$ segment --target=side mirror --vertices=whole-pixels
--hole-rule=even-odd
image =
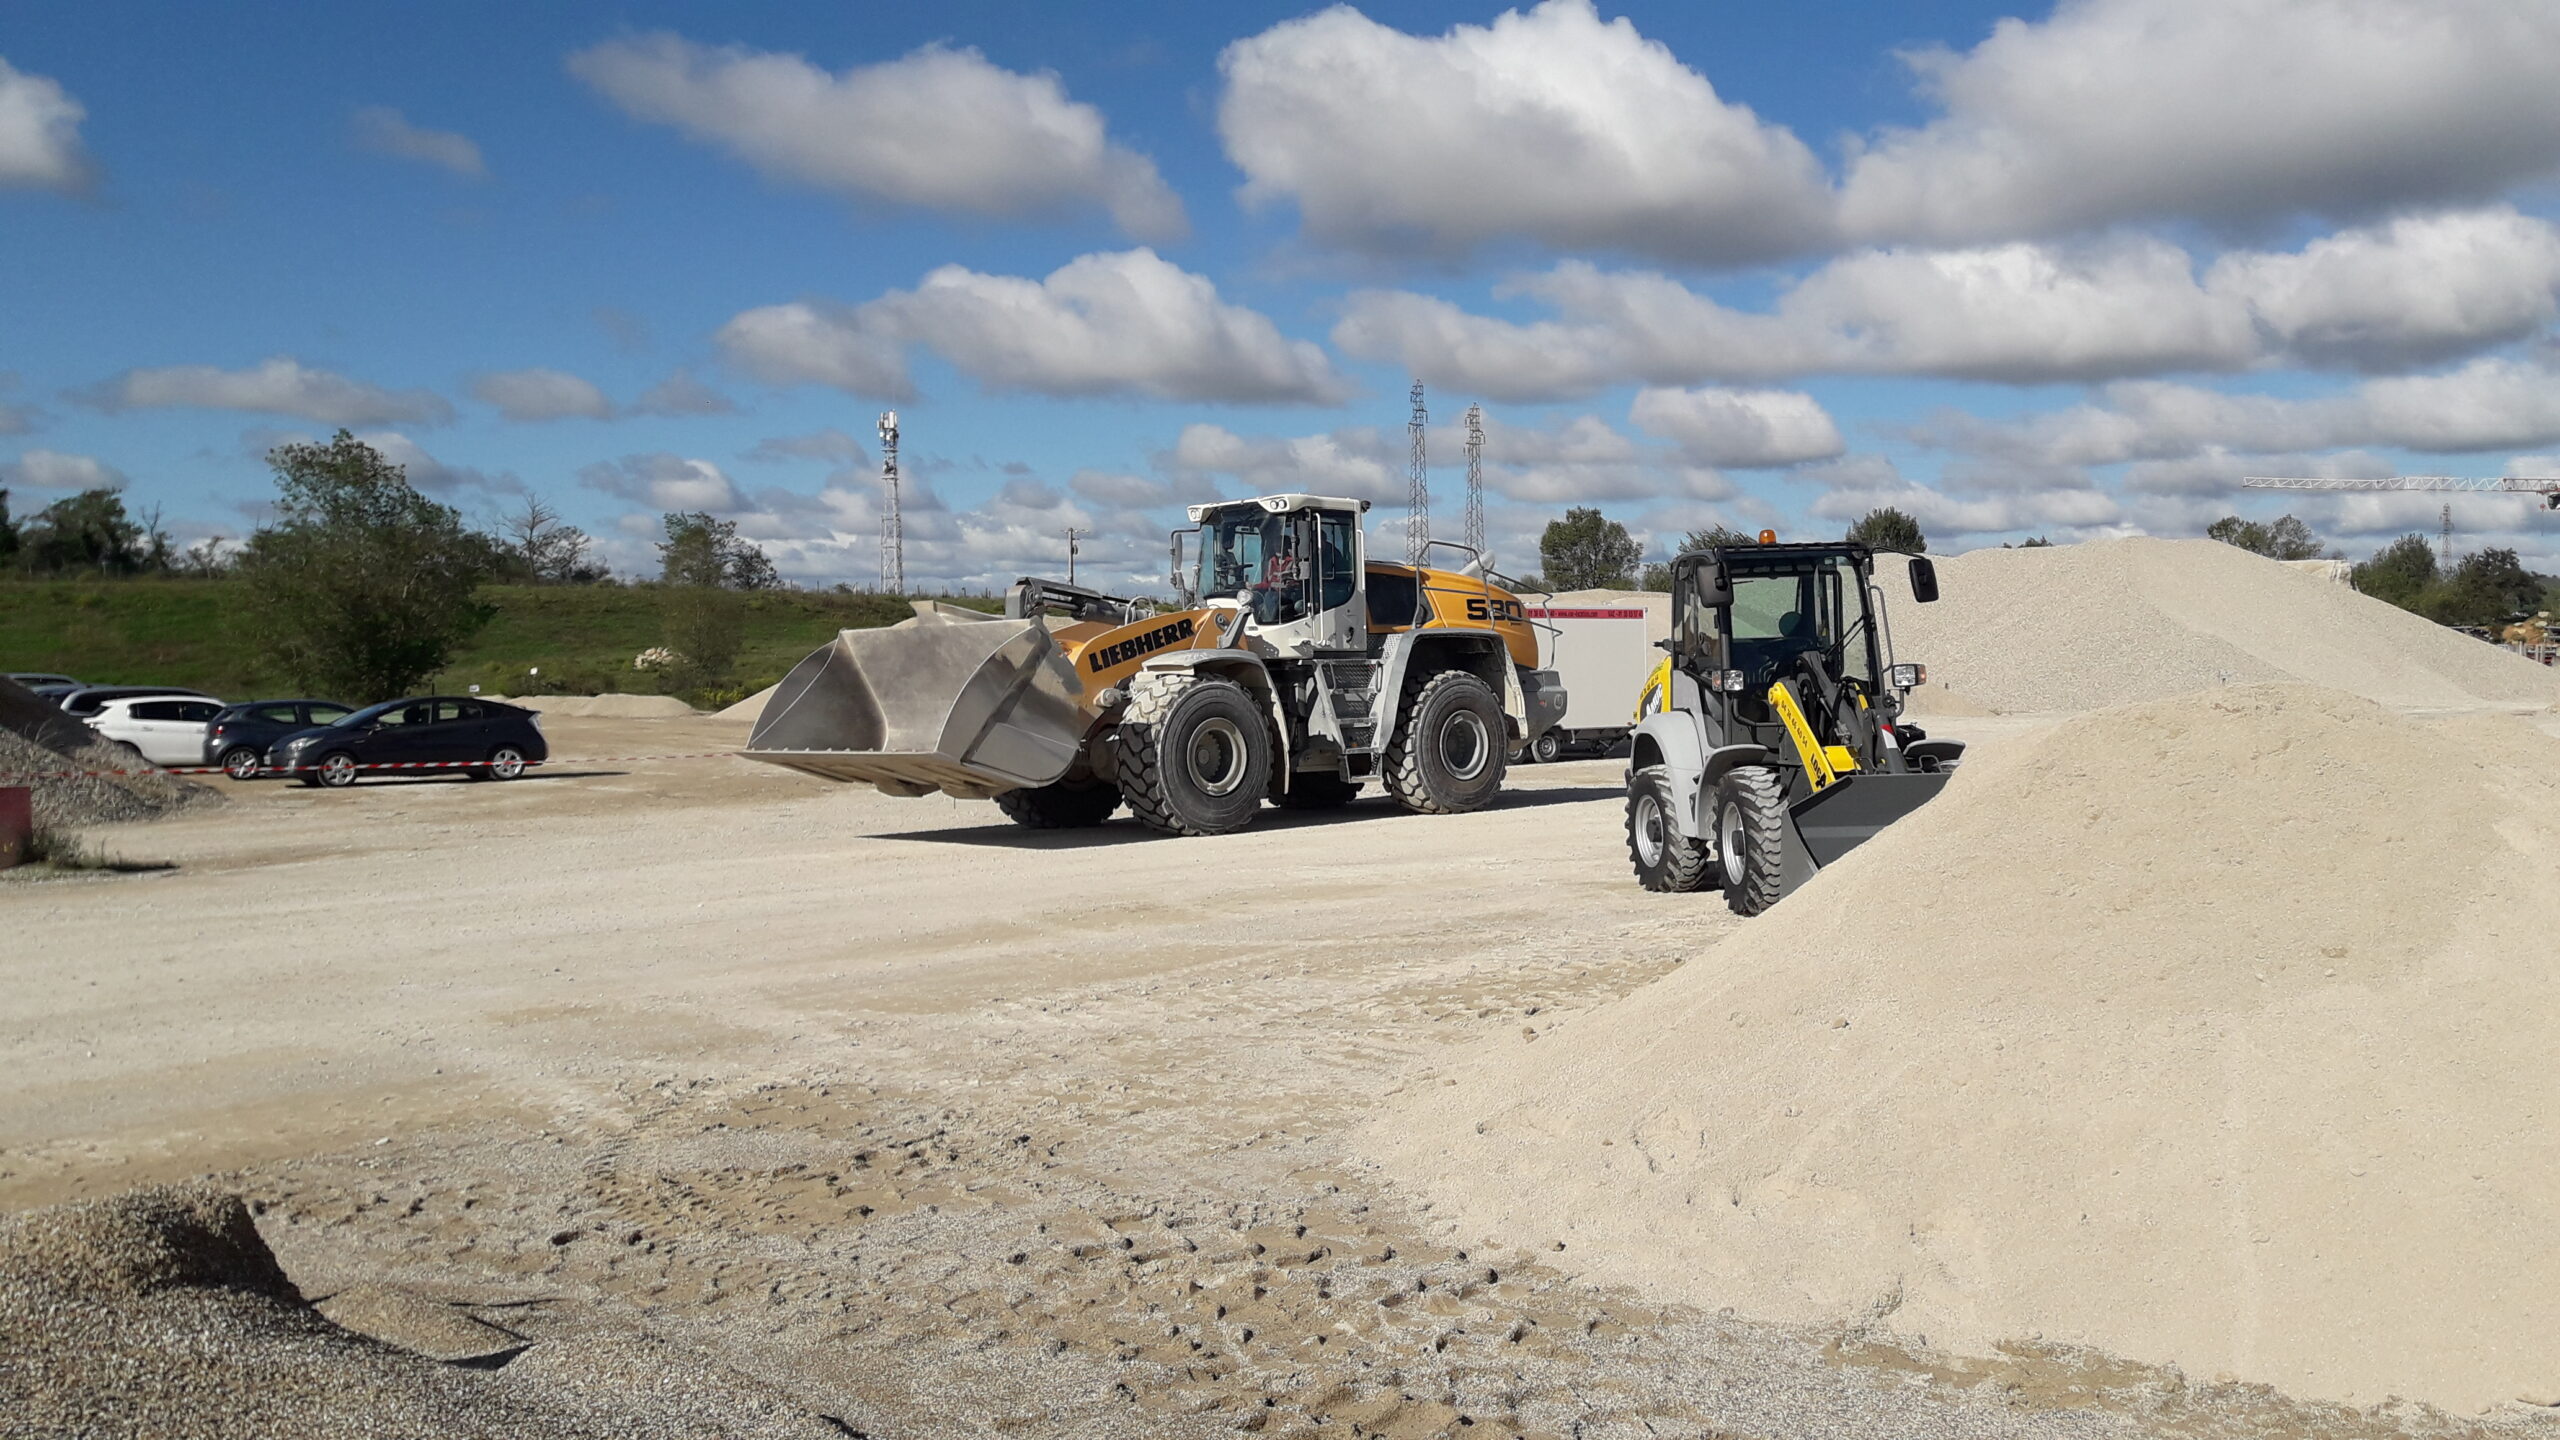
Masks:
[[[1939,598],[1939,590],[1933,562],[1922,556],[1913,556],[1909,562],[1909,579],[1914,600],[1919,603],[1933,603]]]
[[[1704,564],[1695,571],[1694,590],[1698,604],[1711,608],[1731,605],[1733,596],[1729,577],[1720,565]]]

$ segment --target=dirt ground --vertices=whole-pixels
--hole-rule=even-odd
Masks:
[[[733,748],[745,727],[711,720],[547,720],[561,763],[511,785],[403,779],[337,792],[222,781],[235,803],[205,815],[94,832],[110,852],[174,870],[0,881],[10,981],[0,1000],[0,1209],[214,1171],[252,1199],[262,1232],[307,1295],[345,1295],[340,1320],[425,1349],[417,1314],[533,1340],[600,1328],[643,1329],[778,1385],[855,1435],[973,1435],[2196,1436],[2436,1434],[2477,1427],[2406,1406],[2355,1413],[2088,1353],[1933,1354],[1878,1331],[1786,1329],[1738,1315],[1650,1309],[1562,1278],[1547,1255],[1446,1245],[1351,1158],[1340,1136],[1391,1091],[1430,1083],[1449,1046],[1493,1032],[1535,1033],[1666,973],[1738,924],[1715,898],[1649,896],[1626,873],[1619,761],[1521,768],[1503,805],[1469,817],[1412,817],[1375,798],[1320,818],[1274,813],[1235,837],[1159,841],[1124,819],[1094,832],[1024,833],[982,803],[893,799],[731,759],[620,759]],[[1936,722],[1987,746],[2035,729],[2033,717]]]

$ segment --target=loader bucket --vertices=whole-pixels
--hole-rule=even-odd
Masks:
[[[1945,772],[1916,774],[1858,773],[1844,776],[1792,806],[1786,846],[1787,889],[1796,884],[1800,864],[1803,876],[1837,861],[1841,856],[1934,798],[1951,777]]]
[[[975,799],[1018,787],[1045,785],[1060,778],[1080,751],[1088,723],[1075,670],[1040,619],[1014,620],[919,605],[917,617],[885,629],[847,630],[792,669],[763,709],[750,737],[745,757],[836,780],[870,782],[887,793],[912,796],[937,791]]]

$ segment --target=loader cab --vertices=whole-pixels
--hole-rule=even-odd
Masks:
[[[1360,651],[1366,644],[1363,539],[1360,520],[1366,501],[1295,494],[1190,508],[1189,514],[1198,526],[1198,559],[1192,589],[1201,601],[1240,599],[1252,613],[1255,635],[1278,649],[1309,654]]]
[[[1682,556],[1674,563],[1674,666],[1699,691],[1716,698],[1705,708],[1729,711],[1729,724],[1754,730],[1779,724],[1766,699],[1770,684],[1798,672],[1807,656],[1818,658],[1839,683],[1866,697],[1881,695],[1885,661],[1869,578],[1873,560],[1864,545],[1830,544],[1736,546]]]

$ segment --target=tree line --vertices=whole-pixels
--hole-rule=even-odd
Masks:
[[[1594,507],[1576,507],[1546,526],[1540,541],[1541,575],[1525,577],[1522,583],[1556,590],[1611,589],[1668,592],[1671,587],[1671,562],[1642,563],[1643,547],[1624,526]],[[1918,520],[1897,508],[1874,509],[1847,528],[1844,538],[1882,552],[1925,554],[1928,544]],[[1758,543],[1755,535],[1720,525],[1685,533],[1674,555],[1697,553],[1714,548]],[[2032,547],[2051,543],[2041,538],[2026,542]]]
[[[2355,590],[2442,624],[2482,629],[2494,628],[2547,605],[2549,579],[2527,569],[2513,548],[2486,548],[2447,562],[2427,535],[2410,532],[2378,550],[2372,557],[2349,568],[2350,580]],[[2344,560],[2341,551],[2327,545],[2300,519],[2288,513],[2266,524],[2229,515],[2207,526],[2206,537],[2270,558],[2289,561],[2325,558]]]
[[[285,680],[308,691],[363,703],[412,693],[441,669],[496,613],[478,592],[489,583],[594,584],[612,580],[588,536],[534,496],[484,530],[414,487],[403,467],[342,429],[328,442],[279,445],[265,456],[278,488],[273,518],[234,547],[211,541],[177,553],[154,513],[133,517],[113,488],[83,491],[16,523],[0,490],[0,568],[31,577],[201,575],[229,580],[228,620],[240,643],[255,647]],[[743,593],[782,584],[771,559],[730,522],[703,512],[670,512],[661,525],[662,680],[671,691],[715,692],[730,680],[743,635]]]

